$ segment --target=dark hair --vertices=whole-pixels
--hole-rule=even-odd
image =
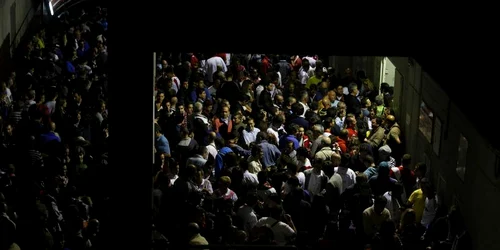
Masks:
[[[384,196],[380,195],[379,196],[375,196],[374,200],[374,204],[380,205],[384,205],[384,207],[387,203],[387,199]]]

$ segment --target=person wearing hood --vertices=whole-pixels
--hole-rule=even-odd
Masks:
[[[387,162],[389,169],[396,167],[396,162],[394,158],[392,157],[391,156],[392,150],[388,145],[384,145],[378,149],[378,155],[379,157],[378,162]]]
[[[374,176],[369,179],[369,183],[373,192],[374,196],[382,195],[388,191],[392,190],[393,189],[393,185],[397,182],[396,180],[390,177],[390,172],[389,163],[387,162],[380,162],[379,164],[378,171],[377,175]]]

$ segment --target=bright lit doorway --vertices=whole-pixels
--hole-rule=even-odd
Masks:
[[[388,57],[384,57],[384,58],[381,63],[380,80],[381,84],[382,83],[384,82],[389,84],[389,86],[394,87],[395,85],[395,80],[396,68],[392,62],[390,61]]]

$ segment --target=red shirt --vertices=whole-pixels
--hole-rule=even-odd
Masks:
[[[267,74],[268,71],[271,67],[270,61],[269,60],[267,56],[263,58],[261,62],[262,64],[262,70],[264,74]]]
[[[191,68],[195,68],[193,67],[199,63],[199,61],[195,55],[193,54],[191,57],[190,64],[191,62]]]
[[[347,150],[346,141],[342,139],[339,136],[337,139],[337,143],[339,146],[342,152],[343,153],[347,153]]]
[[[298,57],[297,56],[296,60],[292,61],[292,64],[291,62],[293,69],[293,70],[298,72],[302,65],[302,60]]]
[[[351,128],[347,128],[348,132],[348,138],[352,138],[353,136],[357,136],[357,131],[355,129]]]

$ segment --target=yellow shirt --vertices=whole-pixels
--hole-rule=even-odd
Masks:
[[[418,189],[413,192],[408,200],[408,202],[412,203],[413,205],[413,207],[412,207],[416,214],[416,222],[419,223],[422,219],[423,214],[425,207],[425,197],[422,191],[422,189]]]
[[[45,48],[44,41],[42,39],[38,38],[36,38],[37,40],[37,44],[39,49],[43,49]]]
[[[316,78],[318,77],[314,76],[310,78],[309,79],[306,84],[306,88],[309,89],[312,84],[315,85],[317,85],[322,82],[322,79],[320,78]]]
[[[385,207],[381,214],[376,214],[373,206],[370,207],[364,210],[363,215],[363,220],[364,230],[367,235],[371,237],[374,236],[377,231],[380,230],[381,225],[386,221],[390,221],[391,220],[391,216],[390,211],[386,208]]]

